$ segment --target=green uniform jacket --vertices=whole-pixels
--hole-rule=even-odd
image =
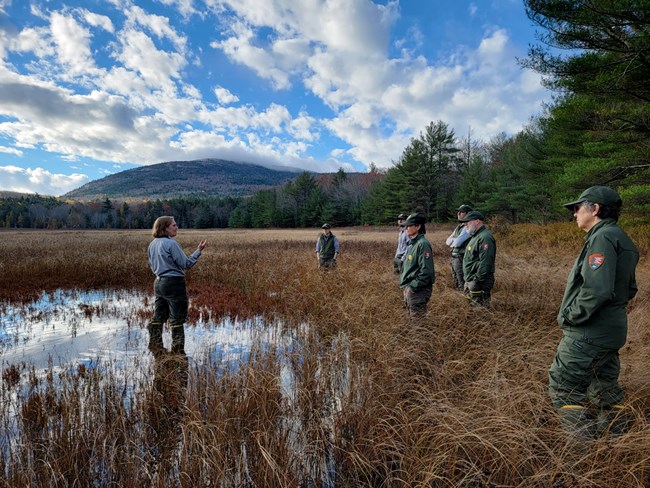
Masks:
[[[400,289],[409,286],[416,291],[424,287],[433,285],[435,281],[435,274],[432,248],[429,242],[422,234],[418,234],[416,237],[410,240],[410,244],[403,259],[403,267],[400,276]]]
[[[494,238],[488,228],[483,225],[477,231],[468,241],[463,259],[463,272],[465,282],[475,281],[481,283],[488,283],[493,284],[494,280],[496,249],[496,243]]]
[[[569,275],[557,321],[566,336],[603,347],[615,349],[621,348],[625,343],[627,335],[627,302],[636,295],[637,289],[635,277],[635,270],[639,257],[638,249],[613,219],[604,219],[592,227],[585,237],[585,244]]]

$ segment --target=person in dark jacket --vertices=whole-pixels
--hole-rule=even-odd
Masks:
[[[489,230],[484,224],[484,215],[480,212],[475,210],[467,213],[459,222],[464,222],[471,236],[466,246],[463,259],[464,291],[471,303],[487,307],[491,304],[491,291],[495,282],[495,277],[496,241]]]
[[[549,392],[553,403],[559,413],[561,422],[565,429],[580,437],[592,438],[608,431],[620,433],[626,429],[628,416],[621,404],[625,395],[618,381],[620,370],[619,349],[625,344],[627,336],[627,304],[637,293],[635,271],[639,258],[639,253],[633,242],[617,224],[623,201],[616,191],[606,186],[593,186],[584,191],[577,200],[563,205],[573,213],[579,228],[586,232],[585,243],[569,274],[557,321],[563,333],[555,358],[549,370]]]
[[[416,319],[422,318],[426,314],[428,302],[432,294],[432,287],[435,281],[434,260],[433,253],[430,243],[424,236],[426,232],[425,224],[426,220],[423,215],[416,213],[408,216],[404,223],[409,240],[409,245],[404,256],[400,279],[400,287],[403,291],[404,302],[411,318]]]
[[[322,233],[319,237],[316,243],[316,249],[318,268],[325,270],[336,267],[336,260],[340,251],[340,247],[338,239],[332,234],[330,225],[326,223],[322,225]]]
[[[464,222],[460,220],[465,217],[467,213],[473,210],[471,206],[463,204],[456,209],[458,224],[454,230],[449,236],[446,241],[451,250],[451,266],[452,276],[456,289],[462,291],[464,287],[463,259],[467,242],[471,236]]]
[[[193,253],[186,256],[182,248],[173,238],[177,235],[178,227],[173,216],[163,216],[156,219],[152,231],[153,239],[148,248],[148,260],[151,270],[155,274],[154,289],[155,298],[154,307],[154,314],[148,326],[150,337],[149,348],[154,354],[164,351],[162,336],[163,324],[169,319],[172,336],[172,352],[184,352],[184,324],[187,318],[188,306],[188,299],[185,280],[185,270],[194,266],[198,260],[207,244],[206,240],[201,241]]]

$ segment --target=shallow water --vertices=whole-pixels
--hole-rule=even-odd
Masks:
[[[80,369],[94,369],[123,385],[126,403],[138,398],[141,390],[145,390],[156,373],[155,359],[148,349],[147,319],[151,313],[152,296],[135,291],[117,290],[58,290],[53,293],[45,293],[31,303],[17,305],[0,301],[0,370],[3,374],[12,369],[20,376],[14,383],[15,388],[5,389],[2,395],[5,415],[4,435],[0,435],[0,453],[6,457],[14,444],[13,439],[20,430],[17,420],[21,405],[29,395],[34,375],[57,383],[57,374]],[[296,403],[296,392],[300,387],[294,364],[286,358],[291,354],[301,354],[302,334],[309,329],[308,323],[295,328],[286,327],[281,320],[268,321],[261,317],[242,320],[230,317],[213,320],[209,313],[202,312],[197,322],[185,325],[185,352],[191,365],[213,369],[223,367],[235,369],[248,360],[252,350],[275,350],[274,356],[279,363],[279,377],[282,394],[287,403],[286,428],[291,432],[296,452],[305,452],[306,444],[303,421]],[[333,432],[336,412],[340,411],[350,388],[349,350],[347,340],[342,337],[331,341],[328,361],[319,362],[319,374],[330,392],[330,400],[320,416],[323,430]],[[303,476],[310,477],[312,472],[321,472],[320,486],[332,486],[335,475],[332,449],[326,449],[318,455],[305,459]],[[166,328],[163,333],[163,342],[168,349],[171,342],[171,332]]]
[[[135,291],[113,290],[92,290],[86,291],[58,290],[53,293],[44,293],[35,301],[24,305],[0,304],[0,367],[4,369],[13,364],[32,365],[37,371],[47,368],[59,369],[74,364],[94,365],[98,362],[110,364],[119,369],[128,369],[136,360],[139,364],[149,356],[146,320],[141,318],[143,311],[148,312],[148,303],[152,303],[152,297]],[[254,341],[288,347],[293,339],[279,322],[268,323],[260,317],[243,320],[227,317],[214,321],[202,314],[197,324],[186,324],[185,351],[189,358],[200,359],[207,352],[220,357],[222,361],[245,360]],[[166,329],[163,335],[164,344],[168,347],[171,341],[170,332]]]

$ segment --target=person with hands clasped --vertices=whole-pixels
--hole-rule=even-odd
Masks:
[[[495,282],[494,274],[495,272],[496,242],[490,231],[484,224],[484,215],[480,212],[475,210],[469,212],[463,217],[458,220],[464,223],[471,237],[467,243],[463,259],[464,291],[471,304],[489,307],[491,299],[491,291]]]
[[[148,326],[150,338],[149,348],[156,356],[164,351],[162,336],[163,325],[168,319],[171,328],[172,338],[172,352],[184,353],[184,324],[187,318],[188,308],[188,299],[185,280],[185,270],[194,266],[208,243],[203,239],[192,254],[186,255],[180,245],[173,238],[178,234],[178,227],[173,216],[163,216],[156,219],[152,231],[153,239],[148,248],[148,260],[150,267],[156,278],[154,282],[154,314]]]
[[[336,260],[340,251],[340,247],[338,239],[332,234],[330,225],[326,223],[322,225],[322,233],[319,237],[316,243],[316,251],[318,267],[321,269],[325,270],[336,267]]]
[[[592,439],[606,432],[621,433],[625,431],[630,417],[622,405],[624,393],[618,381],[620,370],[619,349],[625,344],[627,337],[627,304],[637,293],[635,271],[639,258],[639,253],[635,245],[617,223],[622,206],[622,200],[616,191],[606,186],[593,186],[584,191],[577,200],[563,205],[573,213],[579,228],[586,232],[585,243],[569,274],[557,321],[563,333],[555,358],[549,370],[549,393],[564,428],[580,439]]]
[[[424,317],[427,310],[427,304],[432,294],[432,288],[435,281],[434,258],[430,242],[423,236],[426,232],[425,224],[426,220],[423,215],[416,213],[408,216],[403,223],[409,240],[409,245],[403,258],[403,264],[400,276],[400,287],[403,291],[404,302],[412,321]]]
[[[401,271],[403,264],[403,258],[405,254],[408,247],[408,243],[409,239],[406,233],[406,230],[404,226],[404,222],[408,216],[402,213],[398,215],[397,220],[399,228],[398,241],[395,255],[393,259],[393,268],[395,273],[399,275]]]
[[[451,250],[451,264],[452,276],[456,289],[462,291],[464,286],[463,259],[467,242],[470,238],[470,234],[464,222],[460,220],[465,217],[467,213],[473,210],[469,205],[464,204],[456,209],[457,213],[458,224],[454,230],[449,236],[446,241]]]

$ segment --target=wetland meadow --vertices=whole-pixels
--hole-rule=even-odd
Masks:
[[[153,311],[153,279],[145,254],[152,235],[146,230],[86,231],[0,231],[0,481],[2,487],[459,487],[650,487],[650,227],[624,227],[642,252],[637,274],[639,293],[629,306],[629,341],[621,351],[621,382],[627,393],[626,406],[634,420],[629,432],[578,445],[563,432],[547,395],[547,372],[561,334],[555,320],[569,269],[579,252],[583,236],[573,223],[509,226],[493,224],[498,246],[496,281],[490,310],[476,310],[453,287],[445,239],[452,226],[426,225],[435,256],[436,281],[426,320],[414,325],[407,320],[392,263],[397,238],[397,229],[376,227],[334,228],[342,249],[336,271],[318,271],[313,247],[320,229],[218,230],[180,230],[176,239],[189,254],[203,238],[209,242],[198,264],[186,273],[190,307],[184,354],[151,355],[146,325]],[[164,330],[165,345],[170,343],[170,330]]]

